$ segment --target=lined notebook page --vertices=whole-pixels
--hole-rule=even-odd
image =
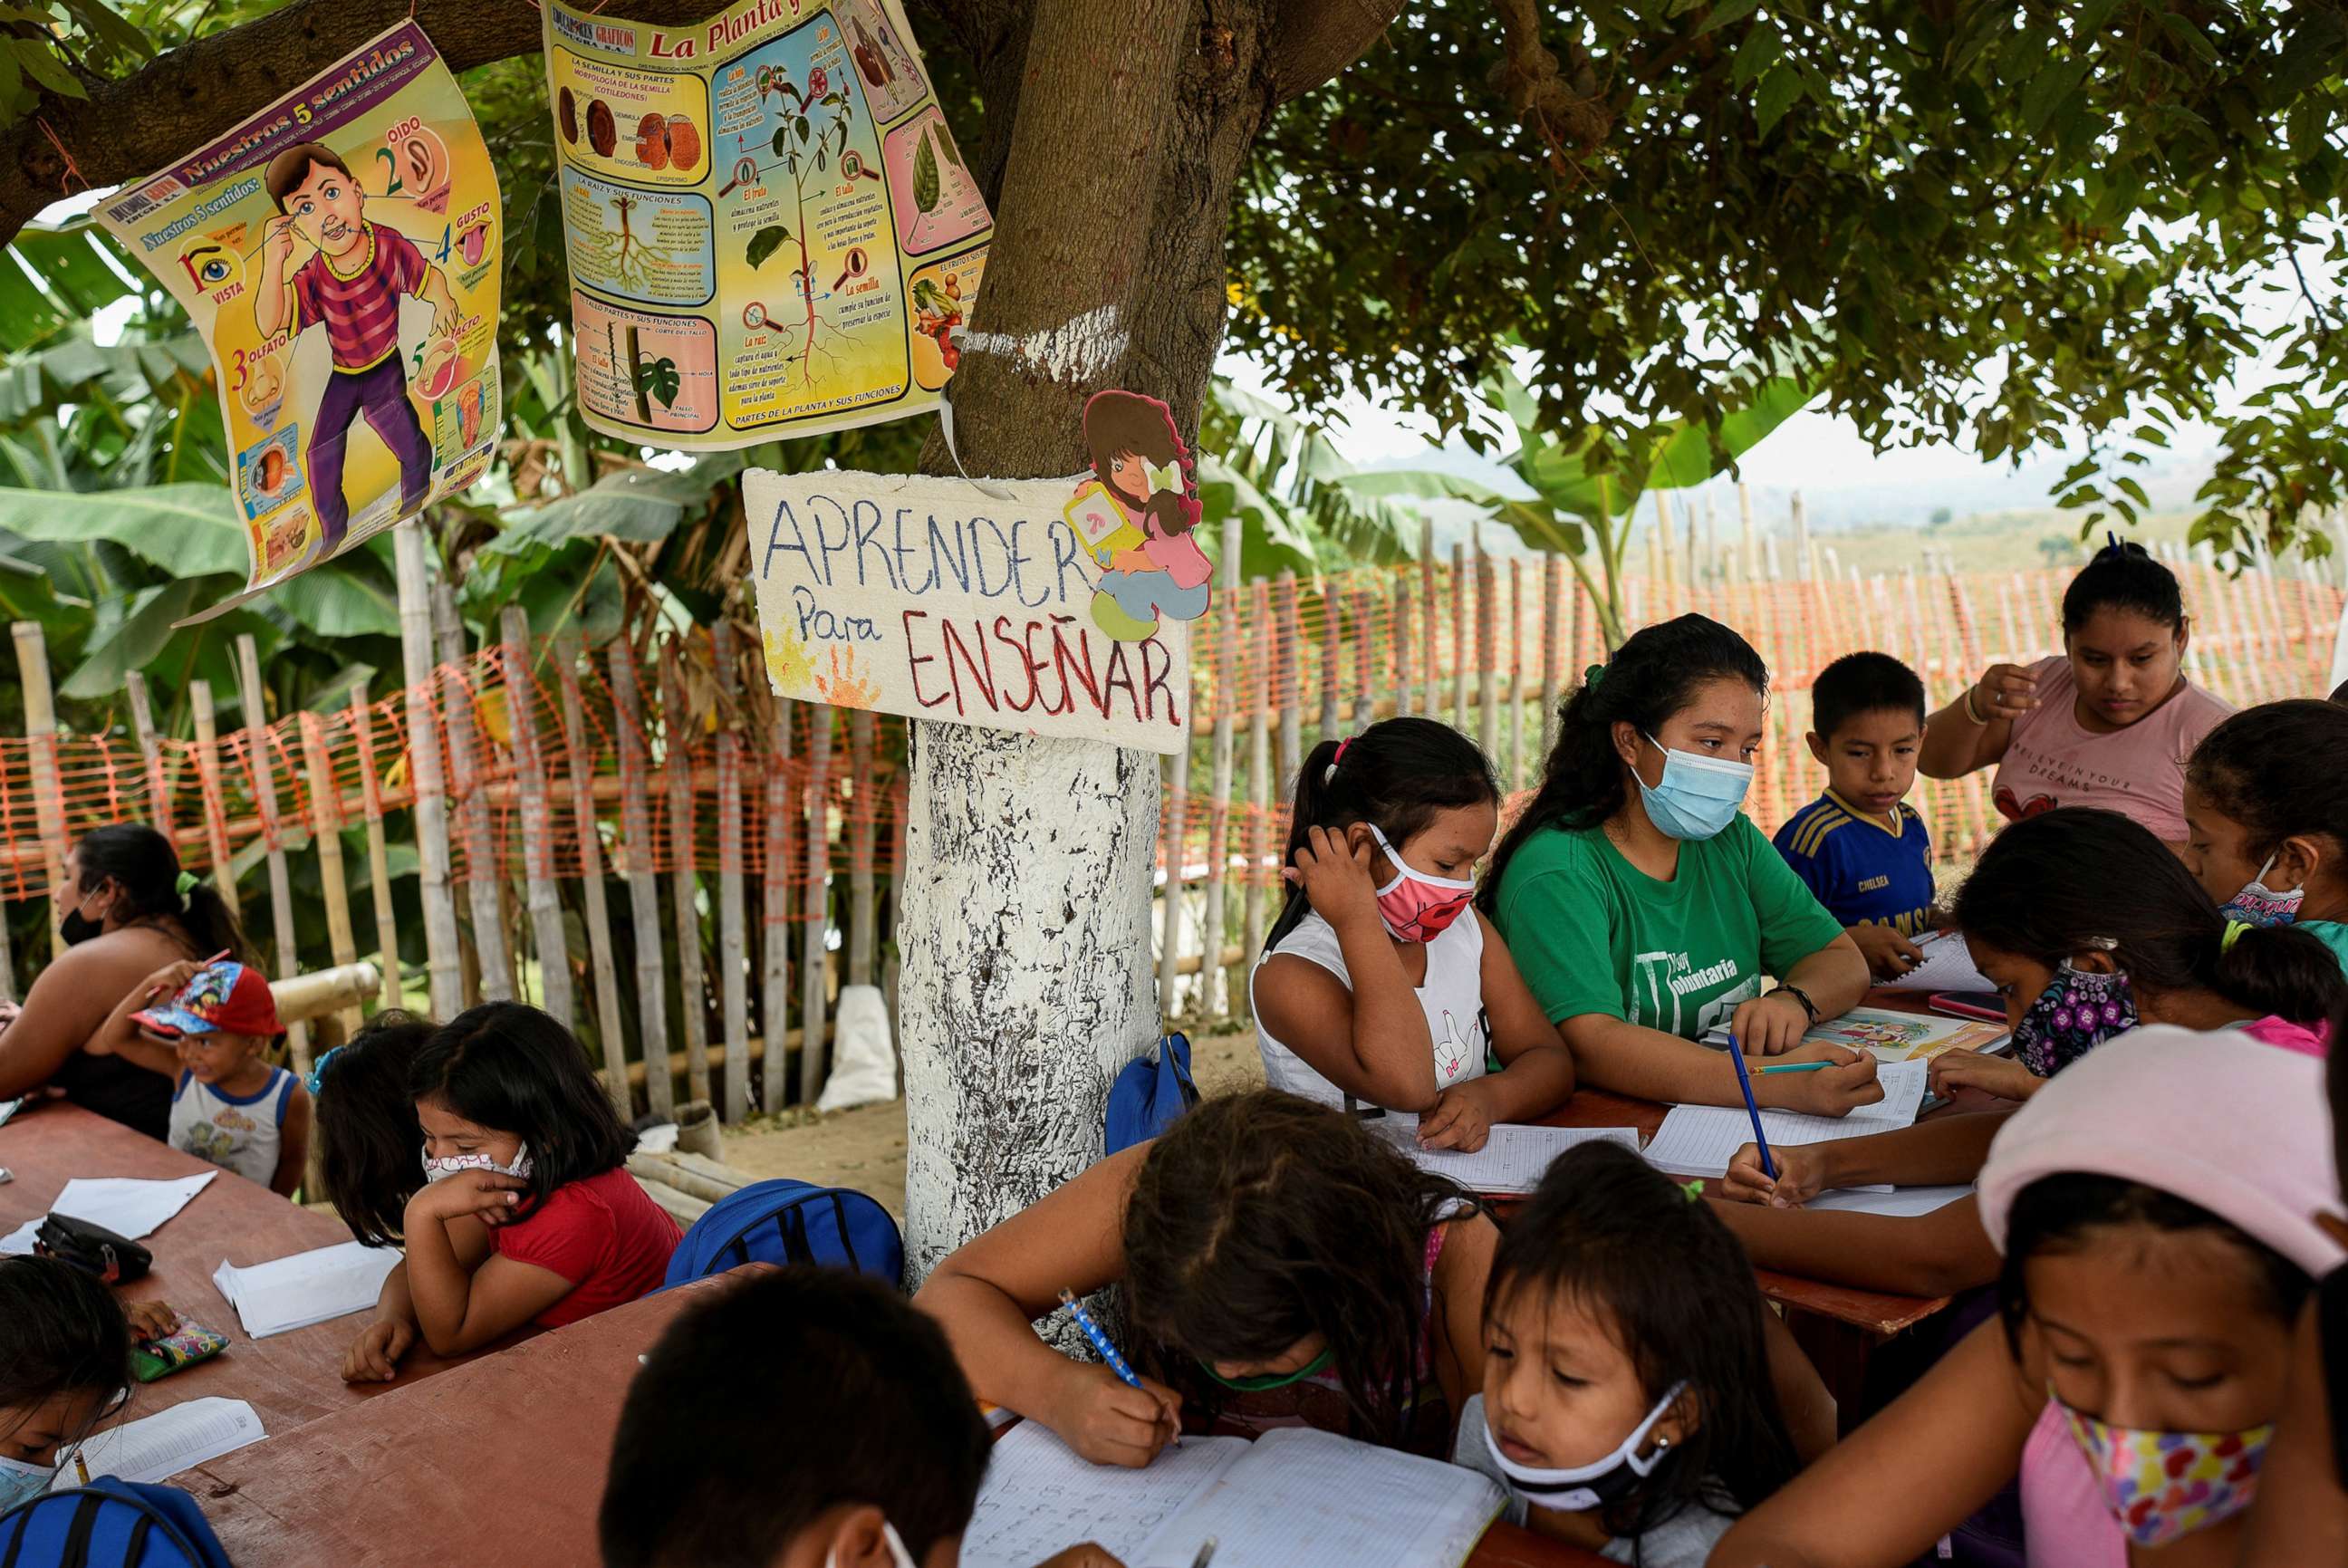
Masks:
[[[973,1519],[963,1536],[961,1559],[963,1568],[1031,1568],[1066,1547],[1091,1540],[1135,1568],[1146,1568],[1138,1553],[1149,1535],[1253,1446],[1244,1439],[1185,1437],[1180,1449],[1168,1448],[1147,1468],[1138,1470],[1093,1464],[1076,1454],[1044,1425],[1030,1419],[1010,1429],[995,1443]]]
[[[256,1411],[245,1401],[213,1397],[191,1400],[94,1435],[80,1446],[81,1457],[92,1477],[112,1474],[133,1482],[157,1481],[260,1440],[266,1435]],[[55,1486],[61,1489],[80,1483],[76,1465],[68,1459],[60,1465]]]
[[[1886,1099],[1838,1119],[1770,1109],[1760,1113],[1764,1132],[1771,1145],[1793,1146],[1895,1130],[1913,1124],[1922,1100],[1929,1064],[1921,1060],[1881,1067],[1879,1076]],[[1659,1169],[1689,1176],[1722,1177],[1737,1149],[1753,1140],[1751,1118],[1742,1107],[1674,1106],[1645,1150],[1648,1160]]]
[[[1406,1114],[1390,1113],[1365,1122],[1372,1130],[1402,1149],[1420,1168],[1453,1180],[1471,1191],[1490,1194],[1529,1194],[1536,1189],[1553,1160],[1578,1144],[1594,1141],[1619,1142],[1635,1153],[1639,1149],[1636,1130],[1629,1128],[1570,1129],[1517,1124],[1492,1125],[1485,1148],[1474,1152],[1421,1150],[1416,1143],[1418,1119]]]
[[[1134,1568],[1184,1568],[1210,1537],[1219,1542],[1214,1563],[1247,1568],[1459,1568],[1504,1503],[1500,1491],[1478,1472],[1307,1429],[1291,1428],[1269,1431],[1200,1494],[1158,1529],[1127,1562]]]

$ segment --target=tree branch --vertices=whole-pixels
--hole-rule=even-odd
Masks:
[[[1277,105],[1304,95],[1334,78],[1370,47],[1401,12],[1401,0],[1284,0],[1274,11],[1264,59]]]
[[[0,243],[12,239],[40,209],[80,189],[115,185],[142,178],[220,136],[377,34],[413,14],[454,71],[537,51],[541,44],[538,8],[507,0],[294,0],[294,4],[242,26],[170,49],[128,77],[92,83],[87,101],[45,96],[37,112],[0,132]],[[701,21],[716,8],[717,0],[613,0],[602,11],[612,19],[675,25]],[[928,0],[929,8],[953,19],[964,10],[1000,11],[1001,0]]]

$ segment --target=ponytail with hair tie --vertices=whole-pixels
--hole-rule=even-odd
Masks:
[[[175,880],[175,890],[184,909],[191,894],[201,883],[201,879],[191,872],[181,870]]]

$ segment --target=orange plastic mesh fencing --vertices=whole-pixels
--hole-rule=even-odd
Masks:
[[[420,690],[225,731],[211,745],[162,739],[149,757],[123,733],[0,738],[0,900],[46,896],[51,862],[88,829],[125,818],[167,825],[191,870],[247,869],[270,847],[304,848],[316,824],[350,832],[416,801],[410,697],[422,716],[448,801],[454,875],[582,876],[590,843],[607,874],[730,872],[802,890],[818,875],[893,874],[903,853],[905,721],[889,715],[859,726],[842,710],[771,700],[752,649],[730,683],[719,679],[711,636],[699,631],[640,659],[618,644],[566,670],[539,648],[525,668],[510,666],[500,645],[439,668]],[[1311,745],[1397,710],[1437,714],[1487,739],[1512,791],[1538,780],[1548,702],[1604,655],[1599,615],[1562,559],[1521,557],[1352,572],[1313,583],[1251,583],[1192,627],[1195,737],[1184,795],[1159,851],[1189,879],[1272,880],[1294,769]],[[2024,662],[2060,651],[2057,604],[2068,571],[1687,585],[1632,578],[1625,620],[1633,626],[1694,610],[1739,627],[1769,662],[1776,679],[1750,814],[1767,831],[1813,796],[1819,774],[1801,743],[1812,676],[1841,652],[1878,647],[1910,663],[1939,703],[1995,660]],[[2187,667],[2198,682],[2237,705],[2322,692],[2343,597],[2341,589],[2270,573],[2227,575],[2178,563],[2194,624]],[[1961,854],[1983,842],[1997,826],[1986,773],[1952,783],[1920,780],[1918,799],[1939,846]],[[1225,717],[1236,731],[1220,799],[1210,736]],[[768,901],[772,919],[808,919],[806,898]],[[1265,727],[1266,778],[1249,767],[1259,717]],[[543,801],[544,832],[528,841],[532,797]],[[396,842],[413,840],[405,816],[391,830]]]

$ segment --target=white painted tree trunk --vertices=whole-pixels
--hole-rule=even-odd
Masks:
[[[1106,1091],[1117,1068],[1152,1047],[1158,1029],[1151,993],[1150,891],[1159,810],[1158,758],[1095,742],[1038,739],[985,729],[916,721],[898,935],[907,1114],[907,1288],[913,1288],[955,1246],[1063,1184],[1101,1156]]]

